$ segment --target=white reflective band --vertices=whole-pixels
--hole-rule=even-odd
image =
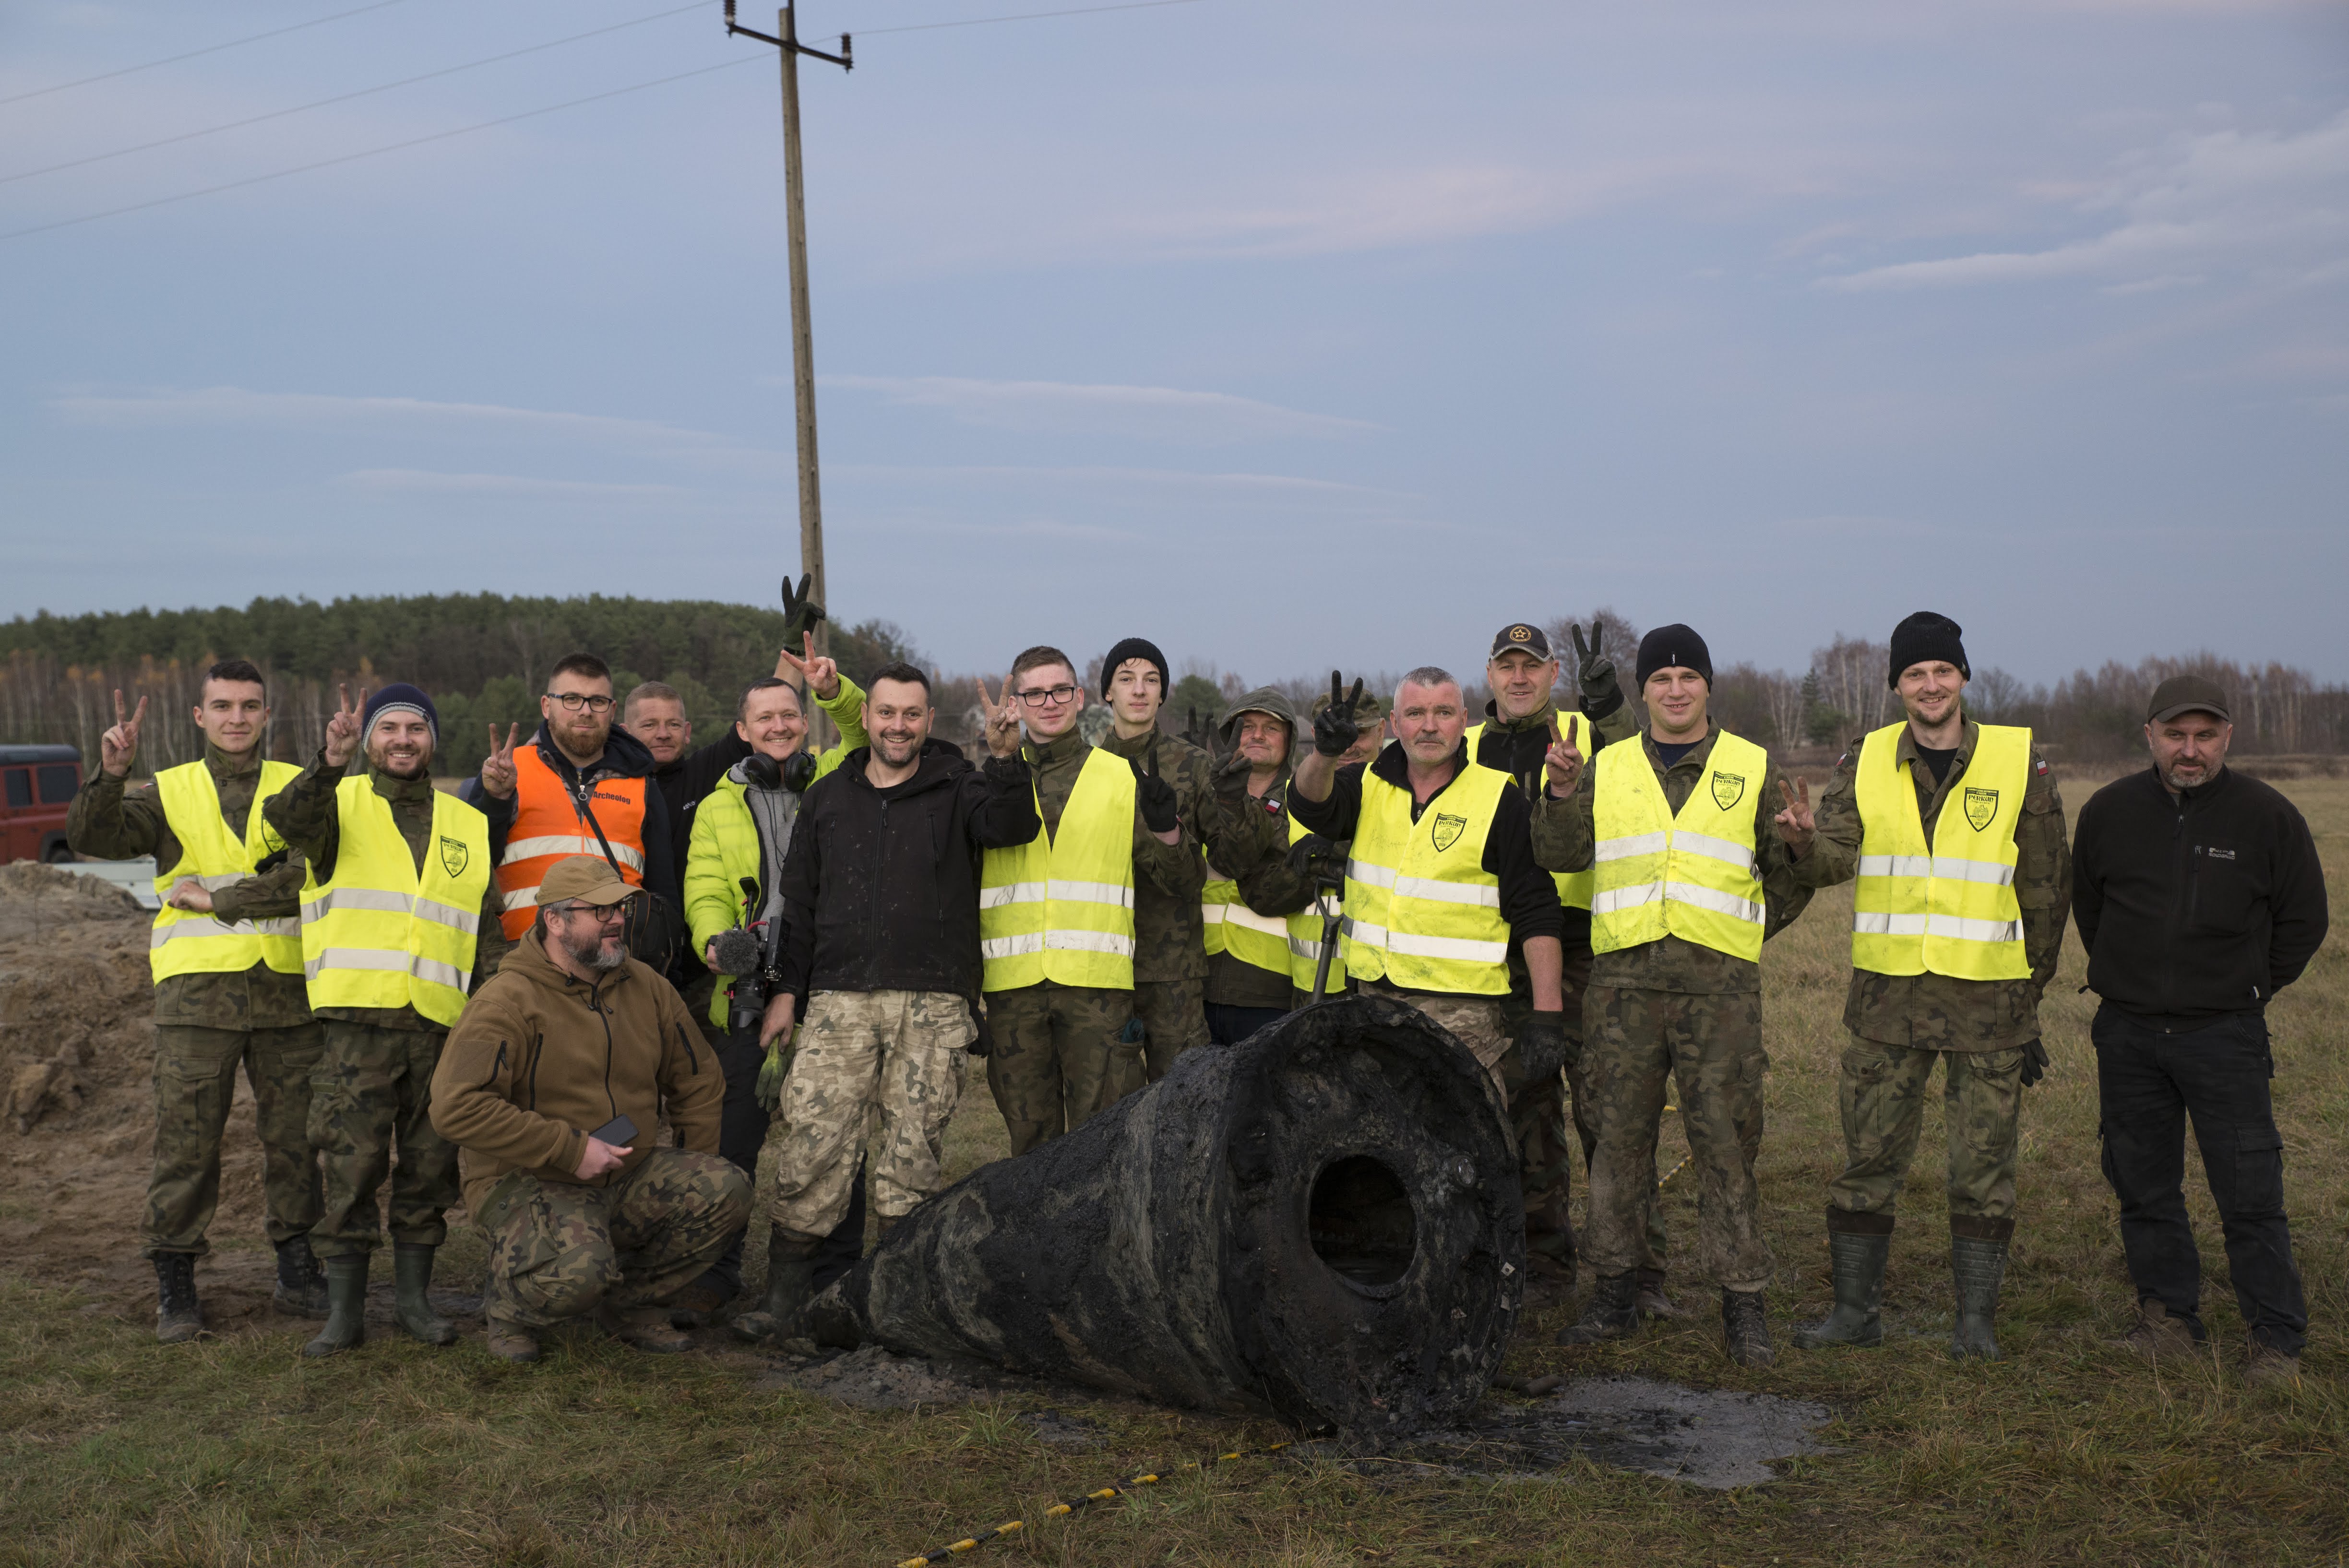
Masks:
[[[317,958],[305,961],[304,970],[305,981],[316,981],[326,969],[410,974],[422,980],[462,991],[469,990],[471,975],[446,963],[395,951],[378,949],[326,949]]]
[[[539,857],[585,854],[602,858],[602,843],[595,838],[572,835],[543,835],[509,841],[501,864],[507,865]],[[613,857],[623,866],[641,872],[645,864],[641,853],[626,845],[616,843],[612,847]]]
[[[2013,878],[2013,868],[2000,862],[1952,857],[1936,857],[1931,861],[1931,876],[1940,880],[1962,881],[1994,885],[2011,885]]]
[[[2022,941],[2022,929],[2019,922],[1971,919],[1936,913],[1929,915],[1927,935],[1977,943],[1992,944],[2016,943]]]
[[[1669,881],[1663,885],[1666,901],[1702,909],[1755,924],[1764,924],[1765,917],[1764,906],[1761,903],[1692,884]]]
[[[1291,935],[1289,939],[1289,950],[1294,956],[1309,960],[1318,960],[1322,947],[1319,941]]]
[[[1659,881],[1596,892],[1593,896],[1592,912],[1595,916],[1640,907],[1661,901],[1663,895],[1663,884]]]
[[[1394,896],[1497,909],[1502,905],[1498,885],[1459,882],[1404,876],[1394,879],[1393,889]]]
[[[1385,889],[1392,888],[1396,880],[1396,873],[1394,870],[1350,858],[1346,871],[1347,877],[1365,885]]]
[[[1486,942],[1465,939],[1430,936],[1405,933],[1390,933],[1384,944],[1389,952],[1404,955],[1433,959],[1497,965],[1506,961],[1507,942]]]
[[[443,962],[419,956],[415,961],[412,972],[418,978],[465,992],[469,990],[470,975]]]
[[[1131,910],[1133,903],[1133,890],[1125,885],[1078,881],[1065,881],[1055,879],[1047,883],[1049,897],[1056,901],[1078,902],[1112,905]]]
[[[413,913],[416,918],[439,923],[462,931],[470,934],[477,934],[480,922],[478,910],[469,912],[419,896]]]
[[[1929,877],[1932,872],[1932,860],[1930,856],[1910,855],[1863,855],[1859,858],[1857,875],[1860,877],[1889,877],[1915,878]]]
[[[1129,936],[1108,933],[1056,929],[1043,934],[1044,950],[1078,951],[1100,953],[1130,957],[1133,949],[1133,940]]]
[[[999,938],[983,940],[981,945],[983,959],[1000,959],[1042,952],[1045,940],[1042,933],[1028,933]]]
[[[1040,882],[1030,882],[983,887],[980,892],[979,903],[982,909],[1005,907],[1018,903],[1042,903],[1047,895],[1047,884]]]
[[[1668,847],[1668,834],[1660,831],[1649,833],[1625,836],[1599,841],[1594,849],[1594,861],[1605,861],[1661,852]]]
[[[1348,916],[1341,921],[1342,933],[1350,940],[1369,946],[1383,948],[1387,944],[1389,933],[1386,927],[1373,924]]]
[[[150,952],[169,942],[184,938],[272,936],[297,936],[300,923],[291,917],[224,923],[209,915],[182,913],[177,920],[154,926],[150,932]]]
[[[1221,906],[1226,923],[1274,936],[1286,936],[1288,932],[1286,918],[1261,916],[1242,903]]]
[[[316,898],[304,903],[301,907],[301,918],[305,922],[316,922],[336,909],[409,914],[413,912],[414,897],[393,891],[351,887],[323,889]]]
[[[502,907],[508,911],[534,908],[537,901],[537,888],[534,884],[531,887],[516,889],[504,894]]]
[[[1203,924],[1212,925],[1226,923],[1227,916],[1227,910],[1233,906],[1218,903],[1203,903],[1199,905]]]
[[[1921,913],[1899,914],[1863,911],[1855,913],[1852,928],[1857,934],[1921,936],[1927,930],[1927,916]]]
[[[1712,859],[1730,864],[1742,872],[1751,873],[1754,851],[1748,847],[1731,841],[1699,832],[1682,830],[1672,834],[1671,846],[1674,852]]]
[[[173,889],[184,883],[192,882],[210,891],[218,891],[245,879],[248,873],[241,872],[224,872],[211,874],[191,873],[173,878]]]

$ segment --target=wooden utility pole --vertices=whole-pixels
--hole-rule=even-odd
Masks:
[[[794,7],[786,4],[778,13],[788,228],[789,279],[792,346],[802,572],[810,576],[816,603],[828,603],[823,542],[810,301],[808,286],[801,123]],[[814,647],[819,654],[828,652],[828,622],[814,627]]]

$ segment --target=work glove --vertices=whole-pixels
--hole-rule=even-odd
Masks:
[[[1515,1041],[1526,1083],[1542,1083],[1555,1078],[1569,1060],[1569,1046],[1565,1030],[1563,1011],[1534,1011],[1521,1028]],[[1578,1059],[1578,1049],[1571,1054]]]
[[[1184,741],[1213,756],[1218,755],[1216,725],[1211,713],[1204,715],[1198,708],[1194,707],[1186,708],[1186,723],[1180,734]]]
[[[1149,772],[1143,771],[1139,759],[1129,759],[1136,780],[1138,803],[1146,827],[1155,834],[1175,830],[1179,822],[1179,799],[1172,785],[1156,774],[1156,748],[1154,744],[1150,752],[1152,767]]]
[[[1235,814],[1246,808],[1249,799],[1247,789],[1253,768],[1246,757],[1235,751],[1217,762],[1211,782],[1212,792],[1219,806]]]
[[[1288,853],[1288,862],[1292,872],[1301,877],[1318,881],[1341,881],[1348,855],[1339,845],[1319,835],[1308,835],[1290,845]]]
[[[2050,1064],[2050,1058],[2040,1039],[2033,1038],[2021,1047],[2024,1057],[2019,1076],[2019,1085],[2028,1088],[2042,1080]]]
[[[1586,715],[1595,718],[1608,716],[1621,707],[1624,699],[1614,663],[1602,653],[1603,627],[1594,621],[1587,646],[1579,624],[1568,624],[1578,655],[1578,681]]]
[[[788,575],[781,581],[781,599],[786,618],[783,630],[782,645],[788,648],[798,648],[806,635],[827,617],[823,607],[811,597],[812,574],[802,574],[795,593]]]
[[[1318,754],[1334,758],[1341,756],[1354,746],[1361,733],[1355,707],[1362,693],[1363,681],[1358,676],[1350,696],[1341,695],[1340,674],[1333,669],[1330,704],[1314,718],[1314,746]]]
[[[754,1097],[761,1108],[771,1118],[778,1111],[793,1052],[792,1044],[796,1033],[795,1028],[786,1034],[778,1036],[770,1045],[754,1084]]]
[[[975,1038],[965,1048],[968,1055],[983,1058],[990,1057],[993,1051],[993,1041],[987,1013],[984,1007],[970,1002],[966,998],[976,1029]]]
[[[781,788],[794,794],[802,794],[815,779],[819,766],[817,758],[812,753],[803,750],[793,753],[783,760],[779,773]]]

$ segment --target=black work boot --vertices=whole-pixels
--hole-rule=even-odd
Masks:
[[[432,1275],[435,1247],[414,1243],[396,1243],[394,1250],[395,1275],[395,1318],[401,1329],[428,1345],[448,1346],[459,1338],[455,1326],[437,1315],[429,1305],[428,1295]]]
[[[2008,1252],[2013,1221],[1991,1221],[1952,1216],[1951,1264],[1956,1300],[1956,1320],[1949,1352],[1956,1358],[2000,1359],[1994,1331],[1994,1318]],[[1995,1231],[1995,1235],[1968,1234],[1959,1229],[1962,1224],[1968,1232]]]
[[[1637,1328],[1637,1284],[1633,1274],[1600,1277],[1591,1289],[1579,1321],[1558,1334],[1556,1343],[1568,1346],[1588,1345],[1620,1339]]]
[[[1690,1314],[1671,1301],[1665,1290],[1665,1271],[1661,1268],[1651,1269],[1643,1268],[1634,1272],[1635,1308],[1641,1316],[1659,1319],[1675,1320],[1687,1318]]]
[[[1775,1364],[1775,1346],[1768,1330],[1764,1293],[1723,1289],[1722,1305],[1725,1347],[1733,1362],[1747,1367],[1767,1367]]]
[[[1837,1345],[1876,1346],[1883,1342],[1880,1305],[1891,1233],[1890,1216],[1857,1215],[1838,1218],[1831,1212],[1829,1238],[1835,1305],[1827,1318],[1795,1328],[1792,1340],[1798,1348],[1814,1349]],[[1864,1229],[1837,1229],[1859,1221],[1868,1222]]]
[[[751,1343],[779,1341],[801,1335],[806,1308],[813,1295],[812,1279],[816,1253],[823,1238],[802,1236],[777,1225],[771,1228],[768,1253],[766,1286],[761,1307],[733,1318],[730,1326],[738,1336]]]
[[[324,1270],[312,1251],[306,1233],[295,1235],[276,1246],[277,1274],[272,1305],[278,1312],[301,1318],[322,1321],[329,1313]]]
[[[364,1325],[369,1260],[367,1253],[335,1256],[325,1261],[328,1313],[324,1328],[304,1346],[303,1355],[312,1357],[323,1357],[358,1346],[365,1339]]]
[[[183,1253],[157,1253],[153,1258],[157,1275],[159,1304],[157,1336],[160,1343],[173,1344],[192,1340],[204,1332],[204,1322],[194,1283],[195,1254]]]

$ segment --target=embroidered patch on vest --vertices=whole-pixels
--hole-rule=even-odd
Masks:
[[[1966,819],[1977,832],[1984,830],[1996,816],[1999,803],[1999,791],[1995,789],[1967,787],[1964,795],[1964,808]]]
[[[1446,851],[1459,840],[1468,824],[1467,819],[1462,816],[1448,814],[1438,814],[1433,828],[1433,843],[1438,851]]]
[[[1713,777],[1712,792],[1719,809],[1725,811],[1733,809],[1742,799],[1747,781],[1744,776],[1717,771]]]
[[[440,860],[446,872],[452,879],[462,875],[469,862],[470,853],[468,846],[462,841],[444,836],[439,839]]]

